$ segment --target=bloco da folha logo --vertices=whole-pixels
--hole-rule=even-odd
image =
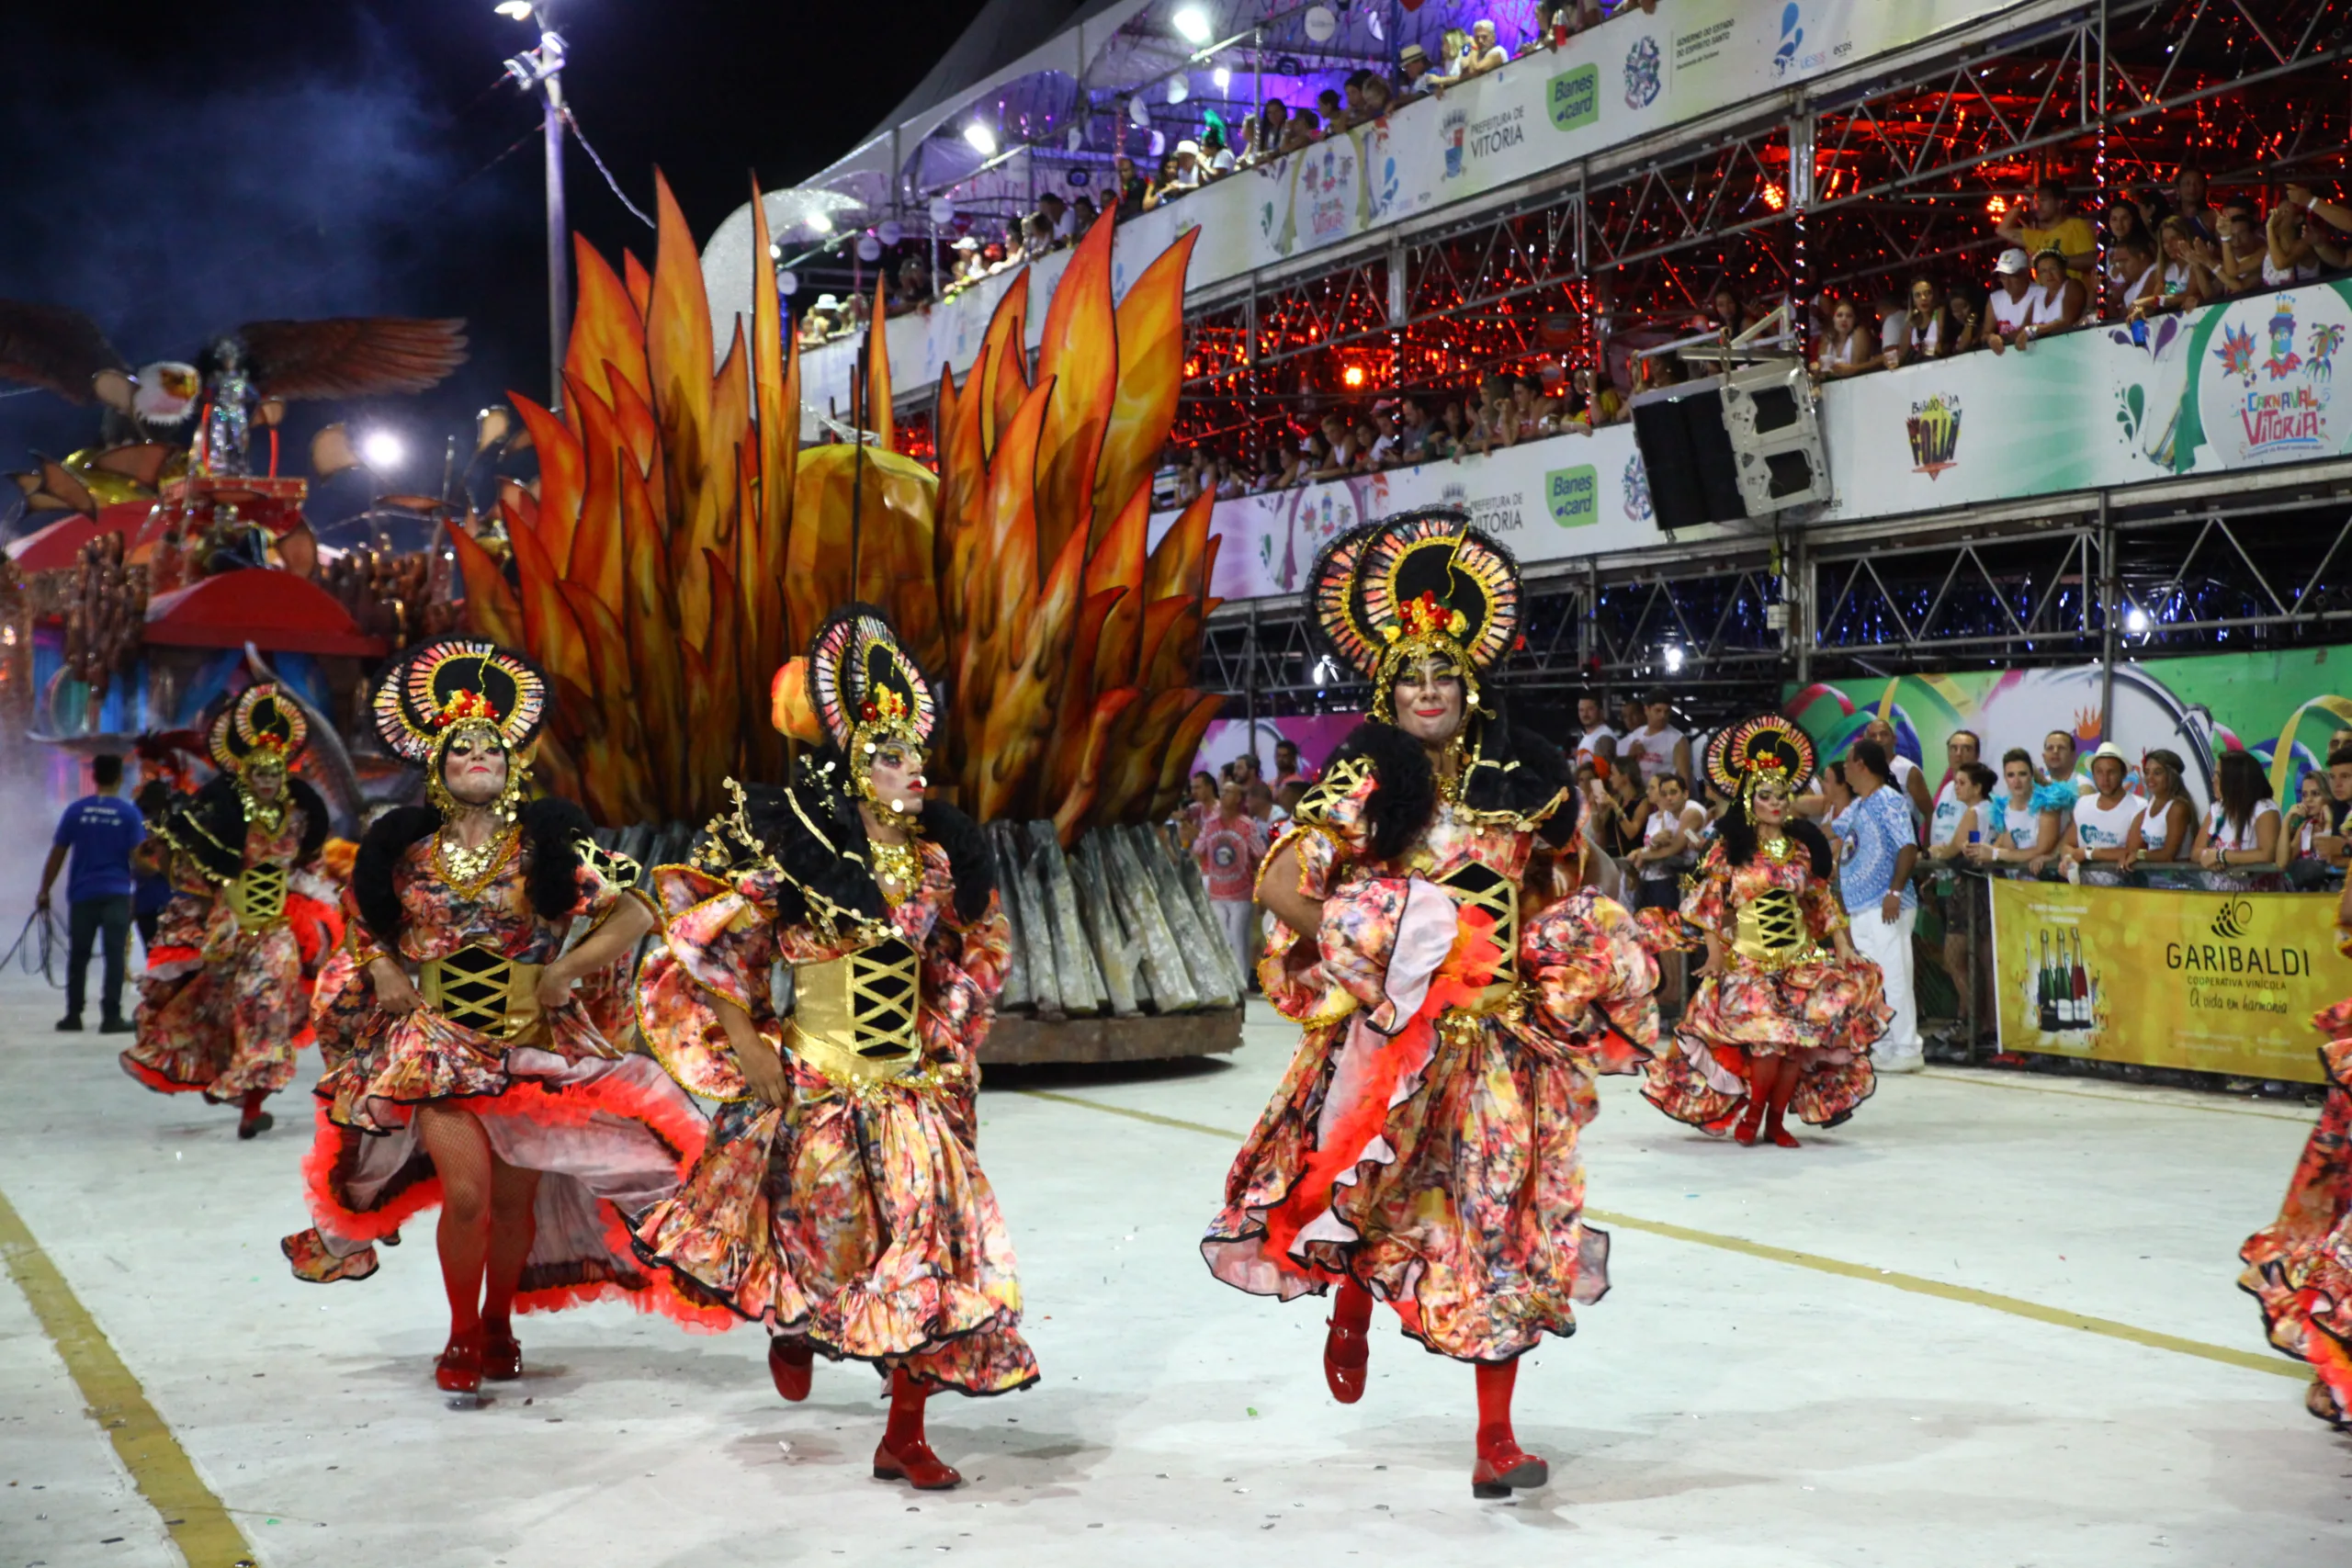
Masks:
[[[1905,427],[1916,471],[1927,474],[1932,479],[1955,464],[1963,415],[1960,399],[1952,393],[1939,393],[1913,405]]]
[[[1628,50],[1623,67],[1623,96],[1627,107],[1636,109],[1645,107],[1657,99],[1661,87],[1661,52],[1655,37],[1644,35]]]

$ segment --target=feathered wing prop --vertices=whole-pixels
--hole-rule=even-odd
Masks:
[[[263,396],[292,400],[421,393],[440,382],[467,361],[463,320],[368,317],[247,322],[238,332],[253,367],[255,389]]]
[[[130,367],[91,318],[67,307],[0,299],[0,379],[42,388],[80,407],[95,401],[93,379],[101,371],[125,371]]]

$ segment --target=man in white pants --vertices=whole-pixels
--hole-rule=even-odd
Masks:
[[[1856,743],[1847,758],[1847,778],[1856,795],[1855,805],[1839,820],[1838,832],[1852,843],[1840,869],[1840,886],[1857,949],[1883,970],[1885,1001],[1895,1016],[1872,1050],[1872,1062],[1880,1072],[1913,1072],[1924,1066],[1923,1046],[1917,1027],[1914,985],[1912,936],[1917,916],[1917,897],[1910,879],[1919,852],[1913,817],[1904,792],[1893,786],[1889,755],[1879,742],[1867,739]]]
[[[1228,777],[1220,784],[1217,811],[1204,820],[1193,846],[1217,922],[1233,953],[1237,970],[1247,990],[1251,972],[1250,954],[1256,874],[1269,849],[1265,825],[1244,811],[1244,787],[1237,779]]]

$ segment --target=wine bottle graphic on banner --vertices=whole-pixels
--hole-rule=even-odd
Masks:
[[[2074,954],[2069,977],[2072,1010],[2071,1026],[2077,1030],[2088,1030],[2092,1023],[2091,994],[2083,957],[2079,929],[2073,935]]]
[[[2041,1011],[2037,1020],[2045,1034],[2053,1034],[2064,1026],[2058,1015],[2058,968],[2051,965],[2051,932],[2041,933],[2041,966],[2035,971],[2034,1003]]]

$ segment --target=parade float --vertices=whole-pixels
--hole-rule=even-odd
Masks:
[[[456,616],[447,584],[432,582],[428,553],[393,561],[364,550],[323,550],[305,512],[311,479],[281,472],[280,424],[288,401],[423,392],[464,362],[462,322],[380,317],[252,322],[213,340],[198,364],[159,360],[132,370],[88,318],[62,307],[0,301],[0,377],[103,411],[96,444],[15,476],[31,530],[12,541],[0,583],[0,716],[9,743],[43,742],[73,750],[129,750],[138,736],[174,732],[220,693],[257,678],[283,681],[313,710],[315,781],[348,826],[362,811],[363,784],[334,716],[347,714],[374,660]],[[309,444],[313,478],[356,466],[336,425]]]
[[[1025,275],[1003,297],[973,373],[939,384],[937,473],[894,449],[888,354],[873,333],[849,439],[802,448],[797,357],[770,276],[764,214],[756,218],[752,318],[718,354],[695,244],[665,183],[657,181],[657,250],[651,270],[626,254],[619,269],[575,238],[578,296],[559,411],[517,394],[512,403],[539,461],[537,487],[506,486],[499,504],[507,559],[460,530],[450,534],[472,629],[535,658],[562,690],[540,757],[552,788],[582,802],[626,853],[673,859],[696,826],[725,808],[728,777],[781,780],[809,718],[794,660],[828,611],[854,598],[881,605],[948,692],[944,743],[933,764],[955,801],[984,823],[996,849],[1015,944],[1000,1020],[983,1056],[990,1061],[1105,1060],[1201,1055],[1238,1045],[1243,978],[1216,937],[1199,877],[1156,829],[1179,802],[1191,756],[1221,702],[1194,684],[1215,552],[1206,501],[1149,539],[1150,472],[1178,410],[1188,234],[1146,269],[1114,307],[1107,222],[1079,244],[1049,303],[1034,371],[1023,346],[1030,299]]]

